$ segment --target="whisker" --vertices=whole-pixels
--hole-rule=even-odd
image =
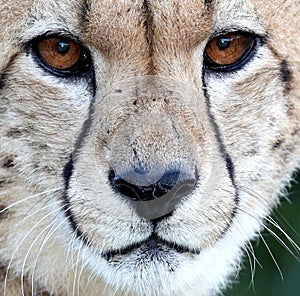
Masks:
[[[240,209],[239,210],[253,218],[259,222],[272,236],[289,251],[289,253],[299,261],[299,259],[297,259],[297,257],[283,241],[279,238],[277,234],[276,234],[268,227],[262,222],[258,219],[256,218],[248,212],[244,210]],[[260,232],[259,231],[259,235],[265,246],[277,268],[279,272],[280,276],[282,280],[284,279],[283,276],[282,272],[273,254],[265,240]]]
[[[275,222],[277,221],[271,221],[274,220],[270,217],[266,217],[265,220],[266,220],[274,226],[287,238],[289,242],[293,247],[298,254],[300,254],[300,247],[291,239],[289,235],[287,235],[285,231]],[[284,248],[299,262],[300,262],[300,258],[295,255],[295,254],[286,244],[277,234],[268,227],[265,224],[264,227]]]
[[[55,221],[52,221],[50,224],[45,227],[44,228],[35,238],[29,247],[25,256],[23,260],[23,262],[21,272],[21,288],[22,296],[23,296],[25,295],[24,286],[25,267],[27,259],[33,247],[38,240],[45,231],[54,224],[55,226]]]
[[[241,226],[240,225],[236,223],[235,225],[236,225],[238,229],[240,234],[244,241],[246,241],[245,249],[244,249],[247,255],[250,267],[251,275],[251,280],[249,284],[249,286],[252,286],[253,290],[255,290],[254,285],[254,279],[256,268],[256,262],[262,269],[262,265],[261,264],[255,255],[255,252],[251,243],[251,242]],[[219,209],[220,213],[226,216],[229,220],[230,218],[227,213],[225,213],[223,209],[218,206],[215,208]],[[253,261],[252,259],[253,257]]]
[[[77,255],[76,262],[72,269],[76,268],[75,269],[74,274],[73,284],[72,291],[72,295],[75,296],[76,288],[77,287],[76,282],[78,279],[78,270],[79,260],[80,262],[79,258],[80,253],[78,250]]]
[[[261,234],[260,232],[259,235],[263,242],[271,257],[279,273],[282,280],[283,282],[284,278],[282,272],[273,254],[265,240]]]
[[[77,236],[75,232],[73,232],[73,234],[69,243],[69,244],[66,257],[65,262],[66,267],[68,265],[68,260],[73,260],[73,258],[71,254],[71,250],[73,250],[75,248],[74,245],[77,239]],[[71,261],[71,263],[69,264],[73,265],[73,261]]]
[[[253,218],[277,240],[291,255],[299,261],[298,257],[279,236],[264,223],[257,218],[253,215],[252,216],[251,211],[245,211],[248,209],[243,209],[240,207],[238,207],[238,210],[248,215]],[[268,215],[268,216],[264,217],[263,221],[267,221],[268,222],[274,226],[281,232],[297,252],[299,255],[299,251],[300,249],[298,246],[290,237],[280,226],[275,220]],[[243,186],[239,186],[238,189],[256,199],[256,201],[261,202],[262,205],[264,207],[266,207],[266,212],[270,212],[266,205],[262,203],[262,202],[266,202],[267,205],[268,200],[261,195],[257,193],[251,189]],[[284,279],[283,275],[278,263],[273,254],[270,248],[260,232],[259,231],[259,235],[271,257],[279,273],[282,280]],[[250,206],[248,210],[252,210]]]
[[[22,224],[28,219],[34,216],[40,212],[48,208],[61,203],[61,201],[57,201],[53,203],[52,203],[40,208],[37,210],[33,212],[25,217],[15,225],[16,228],[20,226]]]
[[[276,219],[277,217],[277,220],[283,224],[283,223],[279,220],[282,219],[283,220],[285,224],[289,227],[298,238],[300,238],[300,235],[296,230],[288,221],[277,209],[276,214],[276,216],[278,215],[280,216],[280,219],[277,216]]]
[[[256,198],[256,200],[260,201],[262,200],[266,202],[267,203],[269,202],[267,198],[251,189],[244,186],[239,185],[238,187],[238,191],[239,190],[245,193],[246,193],[251,196],[255,198]]]
[[[51,215],[53,215],[53,212],[56,212],[54,211],[52,212],[51,212],[44,216],[29,230],[19,243],[16,248],[12,255],[7,268],[5,276],[4,285],[4,296],[6,296],[7,289],[7,285],[8,277],[9,270],[14,259],[19,249],[24,242],[27,238],[37,226],[38,226],[46,219]]]
[[[77,295],[80,296],[80,287],[81,277],[85,267],[83,263],[81,265],[81,270],[80,270],[77,282]],[[86,249],[84,249],[82,256],[83,257],[85,257]]]
[[[17,205],[27,201],[34,198],[38,197],[42,195],[57,191],[63,189],[60,187],[58,188],[57,188],[46,191],[33,195],[27,197],[17,201],[13,203],[1,210],[0,209],[0,214],[1,214],[6,211]]]
[[[37,265],[38,260],[42,251],[42,250],[48,241],[49,239],[60,227],[62,225],[70,218],[67,217],[62,221],[56,226],[55,226],[57,221],[53,221],[49,226],[52,224],[51,228],[49,230],[43,240],[39,249],[39,251],[36,256],[33,266],[31,280],[32,288],[34,285],[34,278],[35,272]],[[32,296],[33,296],[33,288],[32,290]],[[60,213],[58,212],[56,216]],[[66,208],[65,213],[67,210]],[[63,208],[62,206],[61,208]]]
[[[300,254],[300,248],[297,244],[282,228],[282,227],[269,215],[263,218],[281,232],[293,247],[298,254]],[[276,233],[269,228],[263,223],[253,216],[251,215],[254,218],[281,244],[298,262],[300,260],[298,256],[292,251]],[[244,186],[243,190],[246,194],[247,193],[253,197],[257,198],[257,200],[259,200],[263,198],[261,195],[257,194],[251,190],[247,190]],[[249,215],[250,215],[250,213],[243,211],[245,213]]]

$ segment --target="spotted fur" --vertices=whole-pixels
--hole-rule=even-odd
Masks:
[[[244,251],[263,228],[264,220],[279,202],[279,198],[300,164],[299,126],[300,118],[300,4],[298,0],[274,1],[242,0],[184,1],[126,0],[119,1],[103,0],[22,1],[8,0],[0,3],[0,244],[0,290],[7,296],[32,295],[214,295],[223,291],[239,270]],[[151,221],[139,214],[134,204],[118,194],[110,184],[109,173],[113,166],[120,172],[139,165],[159,168],[180,161],[184,168],[195,168],[199,177],[192,192],[181,198],[170,215]],[[79,77],[58,77],[41,67],[32,51],[33,40],[46,34],[62,34],[82,44],[91,54],[92,66],[89,72]],[[253,57],[241,68],[230,73],[215,73],[204,66],[204,52],[207,42],[220,33],[244,30],[257,35],[261,41]]]

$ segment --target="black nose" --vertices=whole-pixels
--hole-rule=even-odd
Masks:
[[[173,211],[182,197],[189,195],[193,190],[197,181],[197,174],[195,169],[192,174],[188,174],[179,170],[168,170],[155,182],[153,184],[141,185],[141,178],[136,178],[136,184],[134,184],[133,179],[128,172],[123,174],[123,177],[116,175],[114,170],[110,170],[109,179],[114,189],[123,196],[130,200],[139,214],[144,217],[153,220],[167,215]]]

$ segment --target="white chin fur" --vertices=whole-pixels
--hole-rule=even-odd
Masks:
[[[120,291],[126,295],[161,295],[159,296],[188,295],[196,296],[203,295],[218,295],[228,284],[228,279],[237,274],[240,268],[242,255],[242,250],[251,238],[253,238],[257,232],[261,227],[257,220],[245,214],[240,214],[238,221],[234,218],[233,223],[226,233],[213,247],[202,250],[199,255],[188,253],[179,253],[166,247],[165,250],[158,253],[154,256],[151,254],[147,254],[143,248],[139,248],[125,255],[118,255],[107,261],[97,252],[87,247],[82,242],[77,245],[80,251],[82,261],[95,277],[103,279],[105,283],[119,295]]]

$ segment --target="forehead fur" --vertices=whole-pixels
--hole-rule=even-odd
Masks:
[[[20,47],[35,36],[51,31],[55,32],[63,30],[75,36],[85,44],[96,49],[101,56],[103,65],[106,61],[109,65],[107,72],[117,72],[116,69],[123,68],[127,73],[138,74],[151,74],[170,75],[170,65],[174,65],[174,74],[192,72],[196,62],[193,58],[196,49],[202,44],[213,34],[231,29],[249,30],[267,37],[279,59],[296,61],[290,65],[295,79],[299,76],[299,62],[296,57],[300,37],[298,33],[300,29],[299,20],[300,9],[299,1],[294,0],[282,1],[244,1],[240,0],[230,1],[217,0],[213,1],[187,0],[180,1],[152,0],[123,0],[119,1],[107,0],[100,1],[92,0],[87,1],[71,0],[59,1],[55,0],[45,1],[25,0],[20,3],[13,0],[0,2],[1,17],[0,22],[1,27],[6,29],[0,32],[1,47],[3,51],[0,59],[0,72],[5,71],[5,65],[20,51]],[[190,73],[189,77],[194,77],[195,73]]]
[[[121,52],[125,45],[129,46],[126,40],[130,39],[132,44],[130,50],[136,53],[143,51],[147,43],[153,45],[158,50],[168,50],[168,47],[179,47],[188,51],[206,38],[216,29],[240,27],[249,27],[258,33],[262,33],[264,29],[269,30],[277,30],[280,26],[283,35],[298,36],[293,34],[285,34],[287,30],[299,30],[298,14],[299,16],[299,1],[292,0],[284,1],[244,1],[240,0],[230,1],[210,1],[190,0],[178,1],[172,0],[168,1],[136,0],[131,1],[125,0],[118,1],[106,0],[101,1],[91,0],[87,1],[71,0],[58,1],[54,0],[44,1],[25,0],[20,3],[13,0],[8,0],[0,3],[2,17],[0,23],[5,30],[1,30],[0,35],[1,39],[11,39],[15,36],[26,36],[26,31],[30,30],[31,37],[33,28],[45,31],[58,26],[65,28],[104,52],[108,51]],[[263,28],[259,28],[258,23],[262,24]]]
[[[300,89],[299,90],[300,85],[299,81],[300,77],[300,62],[299,55],[300,33],[299,35],[300,27],[299,19],[300,15],[300,1],[295,0],[281,1],[266,1],[252,0],[257,17],[262,26],[265,28],[268,39],[269,46],[271,47],[275,55],[283,60],[289,61],[289,66],[293,75],[291,83],[293,84],[293,88],[299,93]]]

